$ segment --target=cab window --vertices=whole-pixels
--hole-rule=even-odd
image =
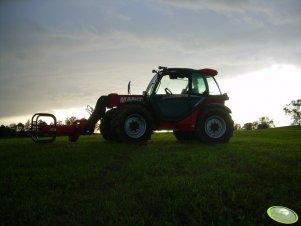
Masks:
[[[221,95],[221,92],[218,85],[217,85],[216,81],[213,77],[209,76],[207,78],[208,87],[209,91],[209,95]]]
[[[194,95],[201,95],[205,93],[206,91],[206,84],[203,76],[199,74],[194,74],[196,73],[192,74],[192,87],[191,94]]]
[[[156,94],[161,94],[159,95],[166,94],[168,95],[173,94],[183,94],[183,90],[188,89],[189,80],[187,76],[175,75],[172,74],[168,75],[164,75],[158,85],[157,89]]]

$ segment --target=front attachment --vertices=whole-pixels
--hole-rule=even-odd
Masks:
[[[31,122],[31,137],[34,142],[39,143],[50,143],[54,141],[56,137],[57,133],[57,128],[56,122],[57,124],[56,118],[53,114],[47,113],[37,113],[33,115]]]

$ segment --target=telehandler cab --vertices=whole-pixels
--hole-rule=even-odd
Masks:
[[[225,101],[229,99],[227,94],[222,94],[215,78],[218,72],[216,70],[207,68],[198,70],[183,68],[169,68],[160,66],[157,70],[153,70],[154,75],[143,95],[130,95],[130,82],[128,89],[128,95],[121,95],[114,93],[99,98],[93,111],[88,120],[78,120],[74,124],[67,126],[62,126],[56,125],[56,119],[54,115],[46,113],[38,113],[33,116],[31,124],[32,137],[35,142],[53,142],[57,134],[69,135],[69,141],[76,141],[81,134],[94,132],[96,123],[100,120],[100,130],[101,134],[105,140],[133,143],[144,143],[150,139],[153,131],[166,130],[172,130],[176,138],[181,141],[188,140],[198,140],[204,143],[227,143],[233,134],[234,127],[231,115],[231,110],[225,106]],[[53,120],[52,125],[39,125],[39,117],[49,117]]]

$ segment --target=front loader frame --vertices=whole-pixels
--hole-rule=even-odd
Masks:
[[[69,137],[69,141],[73,142],[77,141],[80,135],[85,132],[84,131],[87,123],[87,120],[77,120],[70,125],[57,125],[57,121],[55,116],[53,114],[47,113],[37,113],[33,115],[31,122],[31,137],[34,142],[39,143],[50,143],[54,141],[56,139],[57,135],[66,135]],[[42,121],[41,118],[43,119],[47,118],[51,120],[50,125],[47,124]]]
[[[32,116],[31,125],[31,137],[34,142],[39,143],[50,143],[54,141],[56,139],[57,131],[56,126],[57,128],[57,122],[56,118],[53,114],[47,113],[37,113]],[[40,122],[41,117],[45,118],[49,118],[53,120],[53,121],[50,126],[44,124]]]

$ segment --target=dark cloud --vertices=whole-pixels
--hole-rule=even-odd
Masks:
[[[301,2],[298,0],[286,0],[288,1],[276,0],[271,1],[269,0],[247,0],[243,1],[237,0],[218,0],[214,1],[202,0],[159,0],[163,3],[174,6],[174,7],[183,8],[195,11],[202,11],[211,10],[211,11],[224,14],[228,16],[236,16],[244,20],[249,21],[253,21],[265,19],[268,19],[270,23],[276,24],[280,24],[300,21],[301,17],[300,16]]]

